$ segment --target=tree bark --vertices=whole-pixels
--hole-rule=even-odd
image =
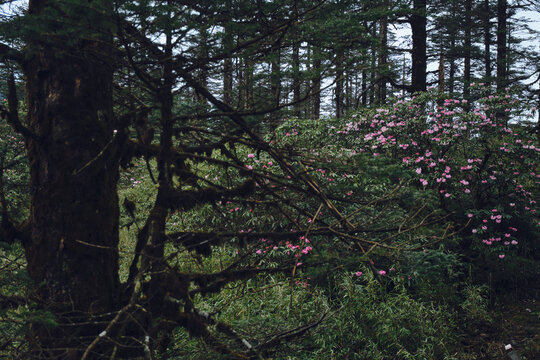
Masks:
[[[413,13],[410,18],[410,22],[412,33],[412,76],[411,85],[413,91],[426,91],[427,87],[426,77],[427,61],[427,57],[426,53],[427,49],[427,33],[426,28],[427,24],[426,9],[426,0],[414,0],[413,5]]]
[[[372,105],[375,103],[375,83],[377,80],[377,48],[374,44],[371,48],[370,61],[370,70],[369,95],[369,104]],[[377,23],[374,21],[371,32],[372,31],[371,35],[376,39],[377,33]]]
[[[321,95],[320,93],[321,89],[321,54],[320,49],[314,46],[313,51],[313,83],[312,87],[313,87],[312,107],[313,119],[319,119],[320,115]]]
[[[276,53],[272,55],[271,65],[270,84],[270,108],[275,109],[279,109],[281,94],[281,52],[278,47],[275,51]],[[270,130],[273,131],[279,124],[280,116],[281,116],[280,112],[277,110],[270,113]]]
[[[485,80],[487,84],[491,83],[492,78],[491,59],[491,26],[490,21],[491,15],[489,0],[484,0],[483,7],[483,13],[484,13],[483,17],[484,47],[484,58],[485,76]]]
[[[362,106],[366,107],[368,102],[368,96],[367,92],[368,88],[368,75],[366,69],[368,66],[368,61],[367,48],[361,49],[362,53],[362,70],[361,77],[362,75],[361,86],[361,100]],[[363,25],[364,29],[368,29],[368,22],[364,20]]]
[[[223,100],[225,104],[232,105],[233,103],[233,59],[229,56],[224,59],[223,74]],[[225,29],[224,42],[224,50],[227,51],[233,48],[233,39],[232,35],[230,31],[226,25]]]
[[[497,91],[502,91],[508,84],[507,59],[507,0],[498,0],[497,5],[497,76],[496,83],[497,87]]]
[[[366,107],[367,105],[368,98],[367,93],[367,89],[368,77],[366,69],[367,65],[367,61],[365,59],[361,61],[363,62],[361,77],[362,77],[361,84],[361,102],[363,107]]]
[[[293,101],[293,115],[296,117],[300,117],[301,107],[300,101],[301,95],[300,66],[300,43],[296,40],[294,40],[292,46],[292,79]]]
[[[388,33],[388,20],[386,16],[383,16],[380,21],[379,32],[379,39],[378,64],[379,73],[386,75],[387,71],[388,53],[387,43]],[[386,100],[386,81],[384,76],[376,83],[376,104],[384,104]],[[381,5],[384,11],[388,10],[388,0],[382,0]]]
[[[456,54],[456,33],[453,31],[451,34],[451,40],[449,60],[450,61],[448,81],[448,91],[450,96],[453,96],[455,87],[455,80],[456,66],[455,62]]]
[[[444,60],[444,56],[441,49],[440,57],[439,55],[438,75],[438,85],[439,91],[440,93],[444,93],[445,89],[445,73]]]
[[[254,107],[254,69],[255,63],[252,59],[247,59],[245,65],[245,73],[244,77],[245,83],[245,110],[252,110]]]
[[[344,112],[344,81],[343,58],[343,49],[338,49],[336,54],[335,73],[335,102],[336,118],[340,118]]]
[[[471,39],[472,17],[472,0],[465,0],[465,13],[464,36],[464,55],[463,53],[464,61],[463,94],[464,99],[470,100],[470,93],[471,71],[471,51],[472,53],[471,45],[472,47]]]
[[[117,250],[119,213],[117,192],[118,160],[113,156],[99,155],[113,140],[112,81],[113,65],[110,59],[113,47],[111,34],[101,24],[100,33],[93,40],[83,36],[70,46],[56,37],[44,37],[28,44],[28,60],[25,67],[29,127],[36,137],[27,139],[28,155],[30,159],[31,225],[31,240],[25,244],[28,272],[34,283],[37,302],[56,316],[60,325],[53,330],[37,325],[31,327],[29,337],[37,339],[41,351],[48,358],[79,358],[85,346],[81,338],[90,335],[97,336],[96,327],[91,325],[76,325],[90,317],[112,312],[119,297],[118,258]],[[29,13],[39,15],[47,8],[48,2],[35,0],[29,2]],[[102,13],[104,22],[113,20],[111,6],[93,5]],[[77,13],[71,21],[84,24],[85,13]]]
[[[344,106],[345,112],[350,111],[350,110],[352,106],[352,101],[354,94],[353,95],[352,76],[351,71],[347,70],[346,70],[344,75],[345,77],[345,85],[344,102]]]
[[[223,102],[229,105],[233,105],[233,60],[231,56],[227,56],[224,60],[223,65]],[[233,32],[231,28],[231,14],[227,11],[226,16],[227,14],[228,19],[223,25],[224,32],[223,39],[223,51],[229,55],[232,50],[234,46],[234,39]],[[230,0],[224,2],[227,10],[231,8],[231,4]]]

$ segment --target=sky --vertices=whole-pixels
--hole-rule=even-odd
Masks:
[[[518,17],[522,17],[528,19],[530,19],[529,24],[530,27],[534,30],[538,32],[540,32],[540,12],[536,11],[522,11],[517,14]],[[539,52],[540,52],[540,37],[537,37],[529,42],[533,45],[535,45]]]

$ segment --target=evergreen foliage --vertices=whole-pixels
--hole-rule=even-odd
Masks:
[[[33,0],[26,4],[4,1],[0,24],[1,98],[0,111],[0,357],[34,359],[218,359],[478,359],[493,356],[501,349],[484,349],[486,335],[492,337],[490,344],[502,345],[497,319],[510,301],[538,296],[538,150],[535,79],[537,54],[520,47],[515,18],[521,3],[462,0],[398,2],[346,0],[318,1],[177,1]],[[396,44],[394,25],[411,27],[412,49]],[[521,337],[525,357],[535,357],[534,339]],[[439,72],[428,71],[427,65],[439,59]],[[411,52],[411,60],[400,64],[403,54]]]

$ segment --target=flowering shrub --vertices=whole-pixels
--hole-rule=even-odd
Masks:
[[[427,92],[408,101],[398,100],[388,107],[364,110],[345,119],[328,119],[321,121],[287,119],[267,139],[272,147],[281,153],[297,174],[308,174],[315,187],[335,206],[335,211],[321,204],[321,199],[268,152],[243,144],[227,145],[206,155],[207,161],[186,163],[198,176],[198,186],[230,187],[241,185],[242,178],[252,177],[256,189],[251,197],[226,196],[211,204],[207,203],[170,214],[168,226],[172,238],[187,239],[188,232],[211,228],[209,243],[225,242],[236,247],[225,247],[227,254],[237,259],[247,258],[258,266],[294,266],[295,282],[304,287],[309,276],[309,284],[328,286],[336,266],[361,279],[369,270],[381,279],[403,277],[417,283],[445,284],[447,273],[433,276],[433,271],[423,273],[412,267],[411,257],[402,254],[421,250],[449,240],[456,252],[467,258],[484,257],[501,270],[519,255],[531,258],[537,237],[537,219],[534,189],[538,182],[535,160],[539,149],[530,132],[531,126],[522,119],[527,109],[511,94],[484,97],[474,104],[454,99],[441,99]],[[146,167],[142,163],[131,169],[131,198],[137,198],[143,188],[152,188],[149,177],[138,173]],[[211,249],[198,248],[187,240],[178,244],[207,254]],[[232,164],[224,169],[220,162],[232,160]],[[146,193],[141,197],[154,198]]]
[[[540,149],[533,135],[533,124],[522,120],[527,110],[511,93],[482,97],[471,111],[466,110],[471,106],[465,100],[439,99],[433,94],[427,93],[416,97],[411,101],[399,100],[387,108],[375,109],[354,115],[348,123],[337,129],[335,135],[349,142],[353,139],[355,151],[367,153],[374,157],[387,156],[399,162],[415,176],[417,186],[422,189],[435,191],[438,195],[437,204],[446,211],[456,224],[468,224],[469,237],[478,245],[484,245],[497,259],[504,260],[508,254],[515,254],[519,245],[524,245],[522,249],[530,249],[532,244],[520,244],[529,240],[538,230],[537,206],[534,192],[540,180],[536,162]]]

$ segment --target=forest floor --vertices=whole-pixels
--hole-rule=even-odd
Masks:
[[[472,354],[471,359],[483,359],[490,360],[503,359],[507,360],[511,358],[505,353],[505,345],[511,344],[513,349],[517,353],[520,360],[536,360],[540,359],[540,301],[532,299],[509,302],[508,301],[492,312],[492,322],[471,330],[471,336],[463,340],[463,345],[467,353]]]

